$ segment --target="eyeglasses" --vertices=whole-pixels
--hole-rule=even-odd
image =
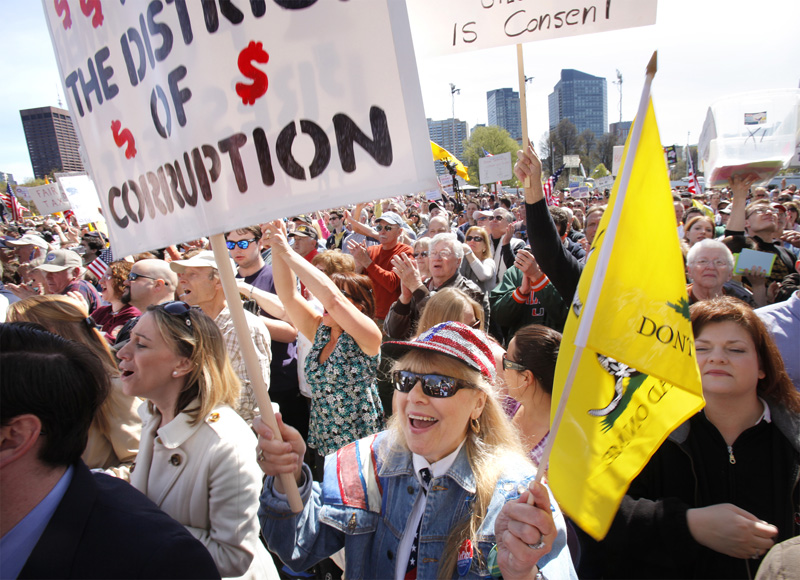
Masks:
[[[192,327],[190,313],[192,309],[201,310],[196,306],[191,306],[183,301],[173,301],[156,306],[171,315],[183,317],[187,327]]]
[[[522,372],[529,370],[525,366],[509,359],[504,356],[502,360],[502,365],[504,370],[516,370]]]
[[[248,249],[249,245],[258,241],[256,238],[247,240],[231,241],[226,241],[226,245],[229,250],[233,250],[237,245],[241,249]]]
[[[757,208],[751,211],[750,214],[755,214],[759,215],[766,214],[774,214],[778,213],[774,210],[770,208]]]
[[[473,385],[464,380],[446,376],[434,374],[420,374],[409,371],[394,371],[392,374],[392,380],[395,390],[404,393],[409,393],[419,381],[423,392],[427,396],[437,398],[446,398],[454,396],[459,389],[464,388],[473,388]]]
[[[420,258],[420,257],[424,258],[428,257],[429,253],[428,251],[422,251],[418,253],[414,253],[413,256],[415,258]]]
[[[483,216],[479,216],[477,219],[478,223],[479,222],[490,220],[492,219],[491,217]]]
[[[394,230],[397,226],[393,226],[389,225],[384,226],[380,225],[377,225],[373,228],[378,232],[385,231],[388,233]]]
[[[144,278],[153,280],[157,280],[159,278],[156,278],[132,272],[131,271],[127,278],[128,281],[134,281],[138,279],[139,278]]]
[[[694,262],[694,265],[703,268],[713,264],[713,266],[717,268],[728,267],[729,265],[727,261],[717,259],[713,260],[701,259]]]
[[[465,238],[467,242],[472,241],[476,242],[480,242],[484,241],[482,237],[480,236],[468,236]]]
[[[437,258],[446,259],[453,255],[453,252],[449,250],[443,250],[439,251],[432,251],[428,252],[429,257],[433,258]]]
[[[501,215],[497,215],[490,218],[488,219],[500,222],[498,221],[504,221],[505,219],[505,217]]]

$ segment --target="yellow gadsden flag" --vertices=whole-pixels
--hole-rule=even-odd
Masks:
[[[608,208],[600,224],[566,324],[556,371],[554,401],[558,401],[573,370],[574,378],[550,458],[548,478],[561,507],[584,530],[598,540],[605,536],[628,486],[671,432],[704,406],[696,361],[682,258],[676,228],[671,191],[652,103],[647,97],[634,123],[642,123],[638,145],[629,137],[623,158],[623,173],[614,186]],[[589,296],[594,279],[593,297]]]
[[[453,154],[439,145],[432,141],[431,142],[431,147],[434,160],[443,161],[449,160],[455,164],[456,171],[457,175],[469,182],[469,179],[467,169]]]

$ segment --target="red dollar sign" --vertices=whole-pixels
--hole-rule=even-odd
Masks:
[[[116,146],[121,147],[127,143],[127,146],[125,152],[125,157],[128,159],[134,158],[137,152],[135,148],[135,140],[130,130],[127,128],[121,131],[121,123],[118,119],[111,122],[111,128]]]
[[[92,25],[95,29],[102,25],[104,19],[100,0],[80,0],[80,6],[83,13],[88,18],[94,11],[94,16],[92,19]]]
[[[238,67],[241,73],[252,80],[252,84],[237,83],[235,87],[236,92],[242,99],[243,104],[248,105],[253,105],[255,101],[266,93],[268,86],[268,79],[265,73],[252,65],[251,61],[266,64],[269,60],[269,55],[263,50],[262,43],[252,41],[245,49],[241,51],[238,60]]]
[[[63,19],[62,23],[65,30],[71,28],[71,15],[69,6],[67,0],[54,0],[54,7],[58,16],[61,17],[63,14]]]

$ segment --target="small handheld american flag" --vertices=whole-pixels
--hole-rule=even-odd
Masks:
[[[565,166],[564,164],[542,185],[547,206],[558,206],[560,203],[557,197],[553,195],[555,184],[558,180]]]

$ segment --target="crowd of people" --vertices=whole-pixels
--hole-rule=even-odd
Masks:
[[[548,437],[556,360],[569,307],[608,201],[608,191],[577,198],[558,191],[558,205],[546,205],[538,156],[531,146],[519,152],[515,172],[530,188],[442,196],[434,202],[419,194],[331,209],[233,230],[224,234],[261,377],[277,410],[278,434],[262,419],[217,263],[207,238],[131,256],[115,256],[100,223],[83,225],[54,215],[1,226],[0,359],[3,445],[0,467],[0,577],[105,577],[116,574],[122,550],[139,552],[123,576],[297,578],[304,574],[351,578],[639,578],[750,578],[776,568],[771,554],[787,554],[800,530],[800,222],[800,196],[793,186],[766,190],[746,175],[734,178],[729,188],[696,193],[673,190],[677,238],[684,251],[688,295],[706,407],[671,434],[629,488],[606,539],[597,543],[564,515],[547,484],[533,481]],[[736,267],[744,249],[774,255],[772,270]],[[292,514],[284,486],[286,474],[296,480],[304,511]],[[69,543],[55,526],[74,529]]]

